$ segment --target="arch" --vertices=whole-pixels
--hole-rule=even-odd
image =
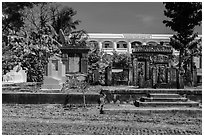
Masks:
[[[131,43],[131,48],[136,48],[134,47],[138,46],[142,45],[142,42],[138,41],[134,41],[132,42]]]
[[[155,46],[159,44],[155,41],[149,41],[148,40],[147,45],[154,45]]]
[[[125,41],[118,41],[117,44],[117,48],[127,48],[128,43]]]
[[[91,40],[87,42],[89,43],[88,44],[91,49],[95,49],[98,48],[99,50],[99,42],[95,40]]]
[[[104,49],[109,48],[113,48],[113,42],[111,41],[103,41],[102,44],[102,48],[106,48]]]

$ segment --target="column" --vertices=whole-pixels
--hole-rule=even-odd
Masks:
[[[132,51],[131,46],[131,42],[128,42],[127,49],[129,54],[130,53],[131,55]]]
[[[87,65],[88,67],[87,61],[88,63],[87,54],[88,53],[82,53],[81,64],[81,72],[83,73],[87,73],[87,67],[88,69]]]
[[[113,42],[113,49],[117,51],[117,42]]]
[[[137,81],[138,77],[137,68],[137,59],[136,57],[133,61],[133,73],[134,79],[133,77],[134,83],[133,85],[135,86],[138,86]]]
[[[99,44],[99,50],[102,51],[102,42],[97,43]]]
[[[149,69],[150,65],[149,64],[149,60],[147,60],[146,63],[146,80],[147,80],[151,79],[149,77],[150,73],[149,75]]]
[[[59,60],[58,61],[58,78],[60,78],[61,80],[62,76],[62,63],[61,59]]]
[[[129,80],[128,84],[131,85],[132,85],[133,81],[133,67],[131,67],[133,66],[129,67]]]
[[[49,58],[48,67],[48,76],[52,76],[52,62]]]
[[[62,62],[65,66],[65,74],[69,72],[69,65],[68,54],[63,54],[62,57]]]

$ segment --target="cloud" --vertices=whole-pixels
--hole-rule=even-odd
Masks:
[[[147,15],[139,14],[137,15],[136,16],[137,20],[143,22],[141,23],[149,24],[153,23],[154,19],[155,19],[154,16]]]

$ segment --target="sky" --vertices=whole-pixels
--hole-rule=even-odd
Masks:
[[[78,19],[82,21],[81,22],[77,29],[83,29],[90,33],[126,33],[149,34],[170,34],[174,33],[161,22],[165,19],[168,19],[164,15],[164,6],[162,2],[67,2],[62,4],[71,7],[77,11],[77,15],[75,15],[74,19]],[[202,34],[202,26],[195,28],[195,32],[199,32],[199,34]]]

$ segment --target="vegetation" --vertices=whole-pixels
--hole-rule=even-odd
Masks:
[[[70,38],[67,43],[81,46],[84,46],[87,38],[85,31],[83,30],[74,31],[79,23],[79,20],[74,21],[73,16],[77,14],[72,8],[64,7],[55,3],[47,3],[43,2],[37,3],[30,3],[14,2],[10,3],[4,2],[2,8],[3,13],[2,20],[3,39],[2,42],[2,74],[4,74],[10,70],[16,65],[21,62],[23,68],[27,70],[28,79],[26,80],[29,82],[42,82],[43,78],[44,71],[50,57],[60,53],[59,47],[62,46],[61,43],[59,32],[60,29],[66,33]]]
[[[105,75],[106,69],[107,67],[111,67],[123,69],[129,68],[129,67],[131,64],[131,58],[129,54],[127,53],[119,53],[115,51],[113,51],[112,55],[106,53],[102,51],[101,52],[97,49],[95,49],[89,53],[88,58],[88,64],[89,82],[93,84],[97,84],[104,85],[105,83]],[[92,76],[94,72],[94,70],[97,70],[99,73],[98,77],[99,77],[98,81],[94,81]]]
[[[181,73],[185,64],[187,66],[191,69],[191,73],[192,73],[193,63],[193,56],[200,55],[201,55],[201,46],[199,46],[201,39],[195,39],[198,37],[198,33],[194,33],[194,28],[199,25],[201,25],[202,17],[202,3],[200,2],[166,2],[168,3],[164,3],[165,8],[164,15],[169,18],[168,19],[163,21],[163,22],[166,26],[171,28],[175,33],[171,38],[170,41],[170,45],[175,49],[179,51],[179,62],[178,66]],[[187,68],[186,66],[186,71],[184,72],[187,72]]]

